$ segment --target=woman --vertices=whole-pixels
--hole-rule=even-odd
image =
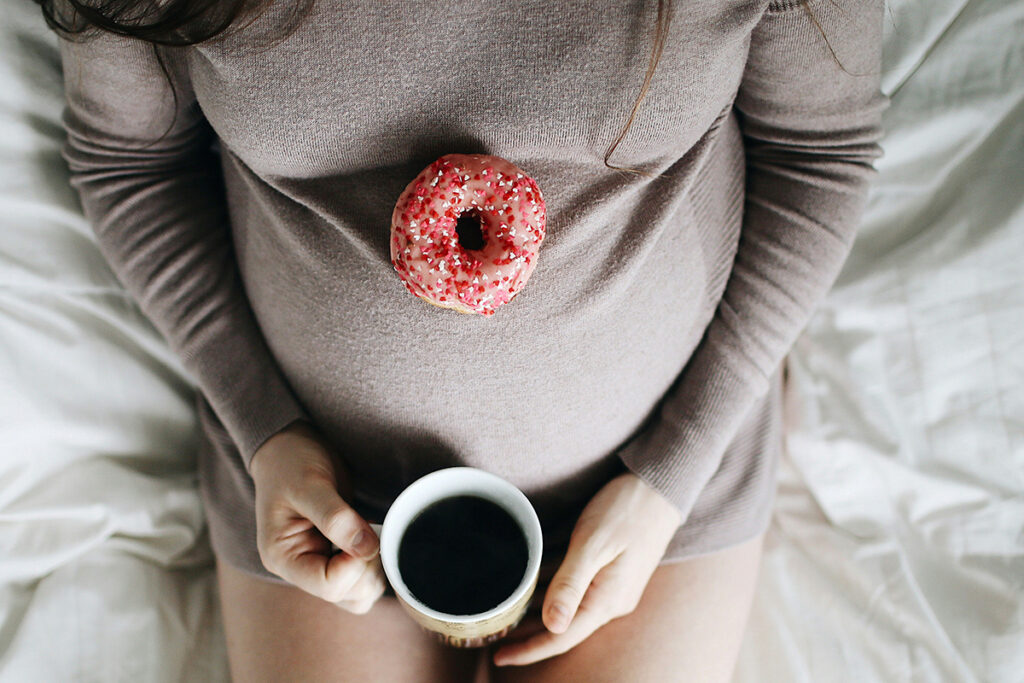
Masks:
[[[231,669],[235,680],[470,680],[474,671],[495,681],[728,680],[753,597],[762,540],[770,515],[779,445],[781,361],[848,254],[879,148],[881,2],[750,0],[671,7],[665,2],[609,3],[597,13],[566,3],[333,3],[237,2],[87,3],[91,9],[41,1],[54,28],[89,22],[105,29],[88,41],[61,40],[67,94],[65,158],[101,248],[119,277],[196,378],[203,435],[199,478],[215,551]],[[484,468],[507,478],[530,495],[545,525],[545,568],[534,614],[507,639],[481,652],[444,649],[418,630],[385,592],[373,529],[399,491],[427,471],[459,463]],[[429,162],[450,152],[491,154],[509,159],[536,179],[547,201],[548,231],[529,284],[493,317],[462,315],[425,305],[405,292],[389,261],[390,214],[401,189]]]

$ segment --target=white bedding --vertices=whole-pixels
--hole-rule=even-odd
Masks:
[[[22,0],[4,4],[0,26],[0,681],[14,683],[101,681],[228,681],[209,545],[195,480],[196,420],[191,403],[192,385],[160,336],[126,296],[95,245],[58,152],[62,95],[56,38],[46,27],[37,5]]]
[[[735,677],[739,682],[787,681],[1024,681],[1024,267],[1024,3],[1008,0],[897,0],[890,2],[883,87],[891,96],[884,156],[859,241],[836,287],[790,357],[788,444],[756,602]],[[56,42],[34,4],[23,0],[4,7],[0,42],[0,681],[228,681],[209,545],[196,486],[193,384],[162,339],[131,303],[97,250],[58,153],[62,96]]]
[[[883,157],[860,236],[839,282],[790,355],[788,447],[758,595],[735,679],[745,682],[902,681],[1024,681],[1024,266],[1024,3],[1009,0],[890,2],[885,49],[883,90],[891,97]]]

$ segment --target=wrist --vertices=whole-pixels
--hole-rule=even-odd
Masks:
[[[673,529],[677,529],[684,521],[681,511],[674,503],[643,479],[634,473],[630,472],[624,476],[631,476],[635,481],[635,485],[642,491],[647,503],[658,520]]]
[[[315,435],[315,427],[307,420],[303,418],[298,418],[270,436],[264,442],[253,454],[250,459],[249,470],[254,479],[260,466],[257,464],[273,458],[272,452],[277,450],[280,444],[293,435],[301,435],[309,437]],[[266,455],[261,457],[261,453]]]

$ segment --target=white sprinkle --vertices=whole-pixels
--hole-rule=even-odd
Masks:
[[[410,221],[410,226],[413,227],[417,227],[417,223],[415,220],[411,220],[413,221]]]

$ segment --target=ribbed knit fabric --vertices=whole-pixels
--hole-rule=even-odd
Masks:
[[[564,545],[581,508],[608,479],[628,467],[677,505],[686,520],[665,556],[665,562],[733,544],[764,530],[770,513],[779,434],[777,367],[838,272],[854,236],[877,155],[884,98],[879,90],[882,4],[872,0],[810,3],[827,42],[802,4],[765,1],[677,3],[660,63],[633,125],[610,161],[664,175],[654,178],[608,170],[602,162],[642,84],[655,27],[656,2],[614,2],[586,11],[560,2],[321,3],[289,37],[273,43],[289,9],[275,5],[242,32],[199,46],[158,49],[167,61],[178,106],[148,43],[109,35],[82,43],[61,42],[67,93],[65,157],[102,250],[117,275],[196,378],[205,439],[200,477],[216,551],[243,569],[266,576],[255,550],[250,459],[263,441],[297,418],[315,423],[353,476],[356,509],[377,522],[400,489],[434,468],[461,464],[487,468],[521,487],[539,508],[552,558]],[[450,152],[494,154],[515,162],[538,181],[547,202],[548,230],[533,277],[516,299],[488,319],[434,308],[406,293],[389,261],[389,216],[400,192],[422,167]]]

